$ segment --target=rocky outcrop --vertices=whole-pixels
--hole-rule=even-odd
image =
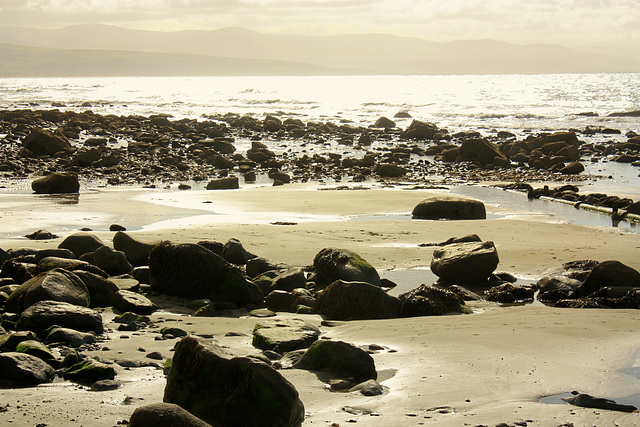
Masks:
[[[441,219],[456,220],[479,219],[486,219],[486,212],[484,204],[478,200],[464,198],[446,195],[440,195],[426,198],[413,208],[412,215],[412,219],[419,219],[436,220]]]
[[[235,357],[217,345],[192,337],[186,337],[177,345],[164,393],[164,402],[177,404],[199,418],[213,425],[222,425],[231,427],[258,426],[300,426],[304,419],[304,407],[294,386],[285,379],[276,371],[265,363],[247,357]]]

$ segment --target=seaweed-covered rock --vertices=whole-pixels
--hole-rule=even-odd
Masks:
[[[398,317],[400,313],[400,300],[387,294],[382,288],[363,282],[349,282],[341,280],[337,280],[318,294],[315,308],[318,313],[323,315],[329,319],[341,320],[352,319],[381,319]]]
[[[515,286],[509,283],[505,283],[491,288],[486,292],[486,300],[501,303],[511,303],[533,301],[533,297],[535,293],[535,289],[528,286]]]
[[[245,279],[241,271],[219,256],[200,245],[192,244],[174,244],[166,242],[155,246],[149,255],[150,278],[151,286],[155,291],[166,294],[192,298],[208,298],[214,301],[231,302],[239,306],[243,306],[263,300],[263,294],[255,284]]]
[[[33,181],[31,186],[33,191],[37,194],[51,194],[74,193],[78,193],[80,188],[77,174],[66,172],[56,172],[35,180]]]
[[[493,242],[489,241],[483,242],[472,242],[449,244],[434,250],[430,266],[433,273],[440,277],[444,281],[452,284],[467,285],[474,285],[486,283],[488,278],[495,270],[499,262],[498,254]]]
[[[39,358],[30,354],[15,352],[7,352],[5,353],[0,353],[0,372],[3,372],[0,376],[0,386],[9,387],[20,387],[33,386],[51,381],[55,372],[54,368]]]
[[[340,341],[326,340],[319,340],[314,342],[299,360],[294,364],[294,368],[315,371],[322,371],[332,373],[357,383],[363,382],[371,379],[376,380],[377,374],[373,358],[365,351],[349,343]]]
[[[456,220],[479,219],[486,219],[486,212],[484,204],[479,200],[443,195],[439,195],[426,198],[417,205],[415,207],[412,212],[413,219],[426,219],[430,220],[443,219]]]
[[[102,380],[114,380],[116,373],[115,369],[111,366],[93,359],[86,359],[73,365],[63,372],[63,378],[80,383],[90,384]]]
[[[128,427],[156,427],[161,426],[184,427],[212,427],[212,425],[200,419],[178,405],[170,403],[154,403],[148,405],[137,407],[130,417]]]
[[[19,343],[16,347],[15,351],[21,353],[29,354],[38,358],[53,366],[56,362],[55,358],[47,346],[41,342],[36,340],[27,340]]]
[[[286,320],[265,320],[260,322],[254,327],[252,344],[256,347],[265,350],[272,350],[281,353],[300,349],[307,348],[318,339],[320,332],[317,327],[298,319],[288,319]]]
[[[38,339],[37,335],[30,331],[17,331],[11,333],[0,335],[0,352],[7,351],[15,351],[18,344],[24,341],[32,340],[36,340]]]
[[[598,296],[597,292],[587,297],[583,297],[575,299],[561,299],[556,302],[555,307],[570,308],[597,308],[640,309],[640,290],[633,291],[628,291],[621,296],[616,297]]]
[[[192,337],[186,337],[177,345],[164,393],[164,402],[177,404],[199,418],[213,425],[222,425],[231,427],[258,426],[300,426],[304,419],[304,407],[294,386],[268,365],[255,359],[243,357],[235,357],[219,346],[209,342]]]
[[[419,287],[408,292],[401,294],[399,298],[401,302],[400,315],[404,317],[423,316],[441,315],[454,312],[459,313],[468,312],[468,308],[460,296],[455,293],[450,291],[429,286],[423,284]]]
[[[351,251],[345,249],[323,248],[314,258],[313,266],[316,272],[316,284],[323,287],[336,281],[341,280],[351,282],[366,282],[376,286],[381,286],[379,274],[372,265],[359,255]]]
[[[98,334],[102,334],[104,330],[100,314],[89,308],[82,307],[64,302],[52,301],[42,301],[32,305],[21,313],[16,324],[19,329],[30,330],[38,334],[50,327],[56,325],[82,331],[92,331]]]

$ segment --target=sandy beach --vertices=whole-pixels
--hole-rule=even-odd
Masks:
[[[307,371],[286,369],[279,371],[296,386],[306,410],[305,425],[329,426],[356,423],[367,426],[462,425],[525,425],[628,426],[640,424],[640,415],[538,402],[541,397],[575,391],[613,399],[639,396],[638,345],[640,318],[636,310],[558,309],[536,303],[506,307],[487,302],[472,302],[474,314],[367,321],[336,322],[335,327],[319,326],[323,337],[361,345],[376,344],[385,348],[373,355],[384,395],[373,397],[329,391],[316,375]],[[110,223],[122,224],[134,238],[150,243],[165,240],[181,243],[236,238],[251,252],[291,266],[310,266],[316,253],[325,246],[355,250],[381,272],[393,269],[423,269],[429,266],[433,247],[418,247],[473,233],[494,242],[500,257],[499,271],[507,271],[522,279],[535,280],[565,262],[586,259],[602,261],[613,259],[640,270],[640,235],[611,228],[567,224],[552,217],[487,205],[489,219],[468,221],[419,221],[407,217],[416,204],[435,191],[388,188],[338,190],[333,186],[317,187],[299,184],[280,187],[254,187],[231,191],[143,192],[112,191],[98,195],[82,190],[77,204],[61,204],[31,195],[29,215],[20,215],[21,205],[4,205],[0,248],[24,247],[43,248],[56,247],[62,239],[29,242],[14,231],[33,227],[45,211],[70,227],[49,230],[64,237],[84,225],[109,244],[114,233],[107,230]],[[117,366],[120,389],[98,393],[62,380],[38,388],[0,390],[0,425],[113,426],[127,419],[137,406],[161,401],[165,382],[161,368],[125,368]],[[149,317],[159,326],[178,326],[195,335],[209,335],[239,356],[260,352],[251,346],[251,333],[257,318],[191,317],[179,299],[165,298],[154,300],[162,309]],[[111,308],[102,312],[107,333],[99,349],[87,353],[103,360],[144,360],[147,353],[157,350],[167,359],[176,340],[154,340],[158,333],[151,328],[138,332],[117,332]],[[280,318],[297,317],[320,326],[321,316],[280,313]],[[430,281],[426,272],[424,281],[398,284],[409,289]],[[240,336],[224,336],[229,332],[238,332]]]

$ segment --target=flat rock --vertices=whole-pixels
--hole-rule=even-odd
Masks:
[[[319,338],[320,332],[318,328],[300,319],[275,319],[273,320],[265,320],[256,324],[253,331],[253,339],[252,344],[256,347],[265,350],[272,350],[281,353],[306,348]]]

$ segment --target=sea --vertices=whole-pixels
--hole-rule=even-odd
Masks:
[[[176,119],[203,119],[233,113],[261,118],[269,114],[309,121],[318,121],[370,126],[381,116],[392,118],[399,112],[407,112],[412,118],[394,119],[399,127],[406,128],[413,119],[431,122],[454,133],[462,131],[477,131],[489,137],[500,131],[508,131],[521,138],[542,132],[595,129],[591,134],[578,133],[584,142],[611,143],[626,141],[630,132],[640,133],[640,117],[615,117],[610,114],[640,110],[640,72],[610,74],[457,75],[343,76],[139,77],[27,78],[0,78],[0,109],[52,109],[82,111],[89,109],[98,114],[143,115],[164,114]],[[589,184],[588,191],[617,195],[640,200],[640,181],[638,167],[616,163],[607,157],[595,162],[586,162],[587,173],[605,177]],[[521,199],[505,200],[505,195],[492,190],[461,187],[452,191],[478,198],[489,203],[523,205]],[[541,209],[546,213],[575,219],[575,208],[545,208],[546,204],[525,209]],[[612,223],[608,218],[598,220],[596,225]],[[627,227],[638,233],[638,226]],[[566,214],[555,212],[566,210]]]

